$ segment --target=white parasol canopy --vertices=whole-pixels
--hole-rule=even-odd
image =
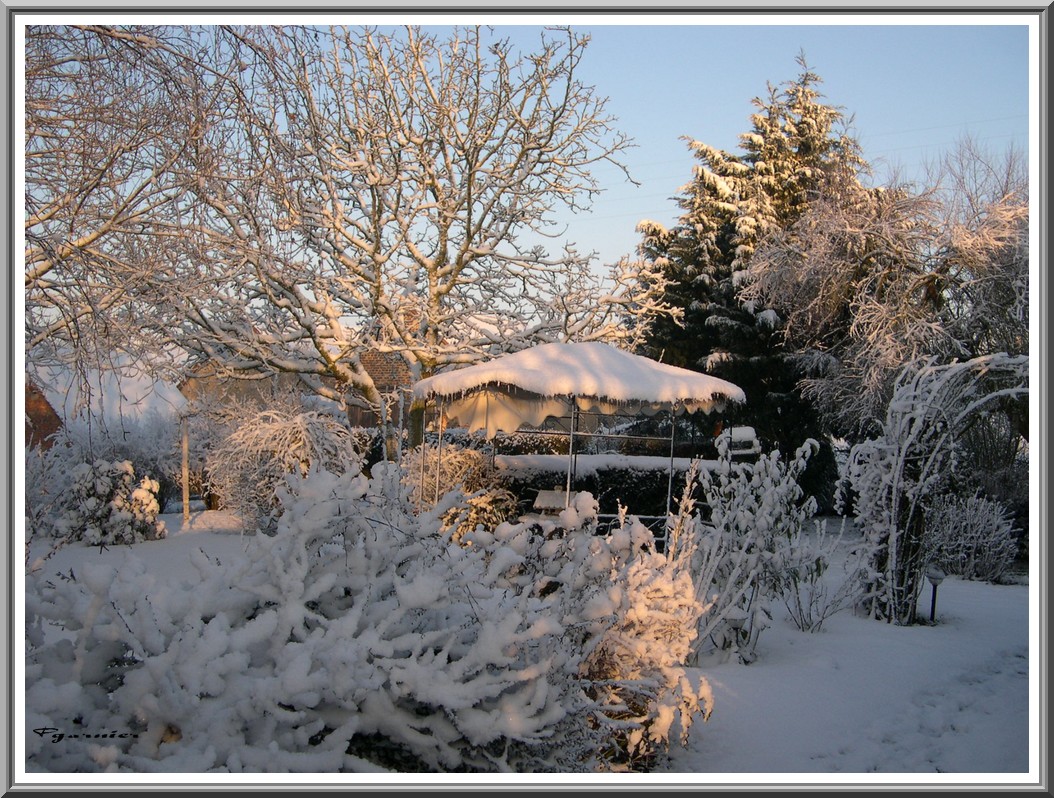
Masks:
[[[485,429],[489,439],[499,431],[513,432],[525,425],[539,426],[548,418],[568,417],[573,411],[599,413],[709,412],[731,402],[746,401],[742,389],[726,380],[661,363],[599,342],[543,344],[476,365],[436,375],[417,382],[413,388],[416,400],[441,400],[450,423],[473,430]]]

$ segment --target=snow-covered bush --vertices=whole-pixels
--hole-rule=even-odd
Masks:
[[[69,475],[72,480],[63,499],[64,509],[55,520],[53,528],[56,535],[63,540],[82,541],[92,545],[128,544],[163,538],[166,532],[164,523],[158,520],[157,482],[146,476],[137,483],[132,463],[125,461],[111,462],[97,459],[94,463],[82,463],[74,467]]]
[[[211,449],[206,458],[209,489],[219,497],[224,506],[238,513],[249,528],[258,527],[268,532],[273,526],[275,514],[280,510],[278,491],[289,475],[305,476],[313,467],[336,473],[358,473],[364,459],[356,445],[358,441],[347,427],[332,415],[313,410],[300,412],[283,406],[266,410],[245,412],[231,432]]]
[[[479,450],[443,444],[442,448],[425,444],[406,453],[402,458],[403,483],[409,489],[413,505],[420,510],[432,508],[448,494],[454,491],[464,496],[463,500],[450,507],[442,517],[443,530],[450,532],[456,541],[464,532],[480,525],[490,530],[515,515],[518,505],[516,496],[507,489],[501,477],[493,466],[491,458]]]
[[[66,460],[71,468],[79,463],[91,463],[98,460],[131,462],[137,473],[150,476],[158,485],[158,501],[161,506],[178,494],[180,474],[179,423],[177,417],[151,410],[142,415],[88,420],[82,417],[67,419],[62,428],[55,436],[55,444],[49,450],[47,455]]]
[[[177,491],[179,460],[174,422],[170,417],[152,411],[141,417],[94,420],[91,424],[83,418],[68,418],[48,449],[30,448],[25,449],[25,514],[27,539],[63,537],[69,529],[58,529],[55,524],[80,501],[71,490],[71,479],[74,473],[84,471],[85,464],[129,462],[136,473],[149,478],[159,508]]]
[[[842,573],[837,576],[831,573],[832,562],[839,547],[843,545],[847,519],[843,518],[835,536],[828,533],[826,519],[814,521],[814,531],[808,533],[804,527],[796,529],[786,541],[780,570],[776,575],[778,591],[792,621],[799,630],[811,632],[818,632],[827,618],[838,612],[856,605],[862,592],[863,574],[869,553],[866,546],[858,546],[847,552],[842,562]]]
[[[680,581],[650,573],[641,552],[651,536],[630,522],[604,538],[595,535],[595,508],[585,496],[546,529],[506,523],[491,533],[478,527],[459,545],[438,531],[448,503],[416,516],[395,466],[380,464],[367,476],[318,472],[290,477],[278,496],[284,507],[272,536],[247,537],[245,555],[219,564],[199,553],[192,558],[199,575],[177,583],[159,582],[130,554],[118,568],[98,567],[61,577],[41,570],[27,574],[27,768],[31,770],[229,771],[328,772],[378,769],[458,771],[586,771],[620,766],[605,747],[638,731],[651,747],[685,732],[706,689],[673,666],[691,636],[666,614],[663,603],[678,596],[688,621],[694,617]],[[34,728],[64,728],[73,717],[85,728],[125,728],[136,736],[87,746],[56,746],[31,733]],[[600,674],[592,658],[599,651],[620,651],[621,664]],[[610,630],[619,630],[620,644],[604,642]],[[630,694],[648,698],[628,706],[622,698]]]
[[[815,499],[804,497],[798,481],[817,445],[812,439],[798,448],[794,459],[785,464],[777,450],[759,456],[756,462],[736,462],[730,453],[727,433],[717,438],[718,461],[715,468],[704,470],[693,462],[677,513],[671,520],[670,545],[691,555],[698,599],[705,609],[694,654],[701,655],[708,644],[717,650],[734,650],[743,663],[754,661],[759,636],[772,620],[771,603],[778,599],[799,611],[798,619],[809,628],[819,625],[823,617],[845,605],[842,590],[830,597],[818,587],[834,543],[823,532],[810,538],[804,531],[815,513]]]
[[[592,700],[592,726],[603,731],[599,753],[605,767],[619,770],[648,768],[658,755],[675,745],[683,745],[696,717],[708,718],[714,704],[709,685],[699,674],[685,669],[703,609],[695,594],[689,560],[654,552],[654,534],[625,511],[607,535],[597,535],[597,503],[591,495],[581,491],[556,518],[502,524],[491,533],[480,528],[465,535],[463,544],[490,552],[488,560],[506,566],[502,576],[509,587],[543,596],[561,595],[560,617],[566,639],[578,641],[584,655],[578,670],[578,681]],[[511,549],[515,554],[509,563],[501,562]]]
[[[710,684],[695,671],[686,670],[704,607],[697,600],[689,565],[653,551],[620,563],[624,595],[616,613],[614,626],[604,634],[586,662],[584,671],[592,695],[602,700],[605,716],[617,725],[604,754],[610,762],[646,770],[657,756],[675,744],[686,745],[690,728],[697,717],[708,718],[714,706]],[[652,533],[636,523],[635,532],[650,539]],[[615,535],[625,534],[625,527]]]
[[[926,520],[929,533],[930,561],[949,574],[961,576],[967,579],[996,582],[1006,574],[1017,554],[1016,531],[1009,511],[999,503],[978,495],[966,497],[945,494],[934,500],[927,510]]]
[[[66,447],[59,443],[47,449],[29,448],[25,449],[25,500],[24,504],[25,534],[27,554],[32,541],[41,538],[51,538],[56,536],[55,522],[63,510],[69,482],[69,475],[74,465],[67,456]]]

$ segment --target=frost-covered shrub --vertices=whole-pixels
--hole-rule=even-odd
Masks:
[[[506,488],[490,457],[476,449],[458,447],[444,443],[443,447],[426,445],[419,446],[406,453],[402,459],[403,483],[409,491],[414,506],[420,510],[431,509],[448,494],[455,492],[463,496],[463,500],[450,507],[442,517],[443,530],[450,532],[456,541],[464,532],[482,526],[490,530],[515,515],[519,505],[516,496]]]
[[[55,525],[80,500],[71,493],[71,479],[76,470],[83,470],[84,464],[129,462],[137,474],[148,476],[159,507],[163,507],[166,499],[177,491],[179,456],[173,418],[151,411],[144,416],[122,419],[96,420],[91,423],[82,418],[67,419],[63,427],[53,438],[53,445],[46,449],[30,448],[25,449],[25,514],[27,539],[63,537],[69,530]]]
[[[858,546],[847,552],[839,576],[830,572],[837,549],[843,545],[847,519],[843,518],[835,535],[828,535],[826,519],[815,521],[814,530],[809,534],[803,526],[794,530],[784,543],[780,569],[775,575],[778,592],[795,626],[802,631],[818,632],[827,618],[840,611],[855,606],[862,592],[863,574],[868,554],[867,546]]]
[[[158,485],[158,502],[162,507],[179,493],[180,463],[179,418],[152,410],[141,416],[87,420],[83,418],[68,419],[57,435],[48,455],[66,459],[70,466],[102,460],[113,462],[130,461],[137,473],[150,476]]]
[[[595,536],[595,511],[585,497],[544,529],[512,524],[469,532],[461,546],[438,532],[446,505],[416,517],[395,467],[380,465],[371,476],[318,473],[289,479],[274,536],[247,537],[245,555],[218,563],[197,552],[195,579],[173,583],[161,582],[131,555],[118,567],[91,567],[63,578],[40,570],[27,575],[27,770],[350,772],[392,767],[402,770],[560,772],[615,767],[605,747],[644,728],[651,746],[685,731],[706,689],[672,665],[686,646],[663,605],[683,592],[681,583],[650,572],[640,555],[649,537],[630,521],[606,538]],[[63,728],[73,716],[86,727],[127,728],[137,736],[90,746],[57,746],[37,738],[32,728]],[[625,640],[623,663],[602,681],[590,663],[612,629]],[[648,696],[630,708],[608,701],[628,695]],[[45,633],[47,624],[61,624],[65,634]]]
[[[579,682],[593,701],[592,727],[603,730],[599,752],[604,767],[619,770],[648,768],[660,753],[685,742],[690,728],[697,716],[708,717],[714,705],[709,685],[700,675],[685,668],[703,608],[696,599],[689,561],[653,552],[653,533],[624,511],[608,535],[597,535],[597,503],[590,494],[582,492],[555,518],[502,524],[491,533],[480,528],[466,535],[462,543],[489,552],[490,563],[504,566],[503,584],[543,596],[561,596],[560,616],[566,639],[575,640],[585,654],[578,671]]]
[[[730,454],[727,434],[717,438],[718,461],[716,467],[704,471],[694,462],[676,516],[671,520],[671,546],[691,553],[698,597],[705,609],[695,654],[703,654],[707,645],[717,650],[735,650],[743,663],[754,661],[759,636],[772,620],[771,602],[780,598],[792,606],[813,607],[814,601],[806,592],[817,584],[827,561],[826,552],[802,533],[815,511],[815,499],[805,497],[797,481],[818,444],[810,439],[797,450],[794,460],[784,463],[778,451],[760,455],[756,462],[736,462]]]
[[[676,744],[685,745],[695,718],[708,719],[713,708],[713,698],[709,683],[697,672],[686,669],[704,607],[697,601],[690,569],[654,551],[622,563],[620,581],[624,586],[623,600],[617,611],[615,623],[603,636],[587,660],[585,670],[591,695],[602,699],[605,716],[617,726],[604,752],[610,762],[632,768],[648,769],[656,756]],[[639,535],[650,537],[650,531],[640,528]]]
[[[70,474],[72,480],[64,501],[66,508],[55,521],[54,528],[57,535],[65,540],[82,541],[92,545],[128,544],[163,538],[166,532],[164,523],[158,520],[157,482],[146,476],[136,484],[134,469],[129,461],[110,462],[98,459],[93,463],[82,463],[73,468]]]
[[[35,448],[25,448],[25,494],[24,511],[27,554],[31,542],[36,539],[57,537],[55,522],[65,508],[70,473],[74,464],[67,455],[67,447],[57,444],[47,449]]]
[[[358,473],[364,458],[356,446],[358,440],[343,423],[331,415],[317,411],[296,412],[288,407],[244,413],[234,430],[212,448],[206,459],[209,489],[219,497],[224,506],[240,514],[248,528],[271,529],[280,506],[277,492],[289,475],[305,476],[313,468],[339,473]]]
[[[1005,575],[1017,556],[1016,532],[1011,514],[999,503],[978,495],[963,497],[945,494],[933,501],[926,514],[931,561],[947,573],[968,579],[996,582]]]

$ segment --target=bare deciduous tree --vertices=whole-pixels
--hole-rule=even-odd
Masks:
[[[552,212],[560,204],[575,210],[599,190],[589,168],[614,158],[628,144],[604,111],[605,101],[576,77],[588,40],[565,29],[544,34],[538,52],[522,57],[480,29],[456,30],[444,41],[413,28],[396,31],[294,28],[227,30],[243,64],[232,105],[237,114],[216,127],[196,157],[210,165],[221,161],[230,178],[199,183],[196,190],[209,214],[212,245],[224,252],[223,261],[244,263],[243,275],[223,298],[189,309],[191,347],[232,367],[295,372],[317,393],[345,405],[382,406],[382,397],[360,358],[364,351],[379,351],[401,357],[417,377],[541,340],[614,338],[634,333],[623,321],[630,313],[646,317],[660,309],[653,275],[638,273],[628,261],[615,266],[610,291],[591,273],[588,257],[568,249],[551,256],[536,242],[550,230]]]
[[[801,219],[768,235],[755,253],[740,298],[774,306],[785,321],[783,334],[812,372],[805,382],[807,392],[845,428],[865,430],[880,423],[895,377],[904,364],[926,355],[962,359],[996,352],[1027,353],[1028,241],[1028,199],[1018,160],[984,160],[968,141],[946,160],[929,188],[919,192],[904,186],[869,190],[852,181],[836,181],[824,186]]]
[[[25,176],[25,247],[26,351],[31,365],[73,364],[82,368],[88,363],[108,360],[116,353],[141,355],[152,328],[155,290],[165,282],[158,272],[157,252],[179,234],[181,206],[186,194],[186,176],[177,167],[194,138],[194,120],[186,114],[198,48],[184,30],[88,26],[80,27],[29,27],[26,32]]]
[[[594,274],[590,255],[565,247],[551,254],[539,243],[562,236],[551,220],[557,207],[582,208],[601,190],[590,170],[600,162],[614,162],[628,143],[605,110],[605,100],[577,77],[588,39],[564,28],[541,32],[537,50],[524,55],[482,28],[454,29],[445,40],[417,29],[219,28],[50,28],[33,31],[27,48],[27,299],[30,309],[26,351],[59,352],[83,363],[83,349],[123,348],[138,356],[170,350],[209,360],[215,370],[246,377],[292,372],[309,391],[346,407],[371,406],[383,416],[384,398],[361,358],[369,350],[401,359],[415,377],[543,340],[638,339],[652,314],[663,312],[660,275],[627,260],[612,266],[609,281]]]

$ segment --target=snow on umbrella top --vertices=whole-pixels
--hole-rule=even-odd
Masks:
[[[466,411],[472,394],[501,395],[502,412],[493,404],[489,406],[487,420],[478,425],[509,430],[515,416],[518,423],[536,423],[539,414],[550,415],[552,400],[563,400],[568,397],[591,400],[592,406],[602,409],[614,405],[638,405],[643,407],[708,411],[729,401],[742,402],[746,399],[741,388],[727,381],[632,354],[603,343],[544,343],[543,344],[483,363],[433,376],[417,382],[414,387],[414,398],[452,400],[451,415]]]

